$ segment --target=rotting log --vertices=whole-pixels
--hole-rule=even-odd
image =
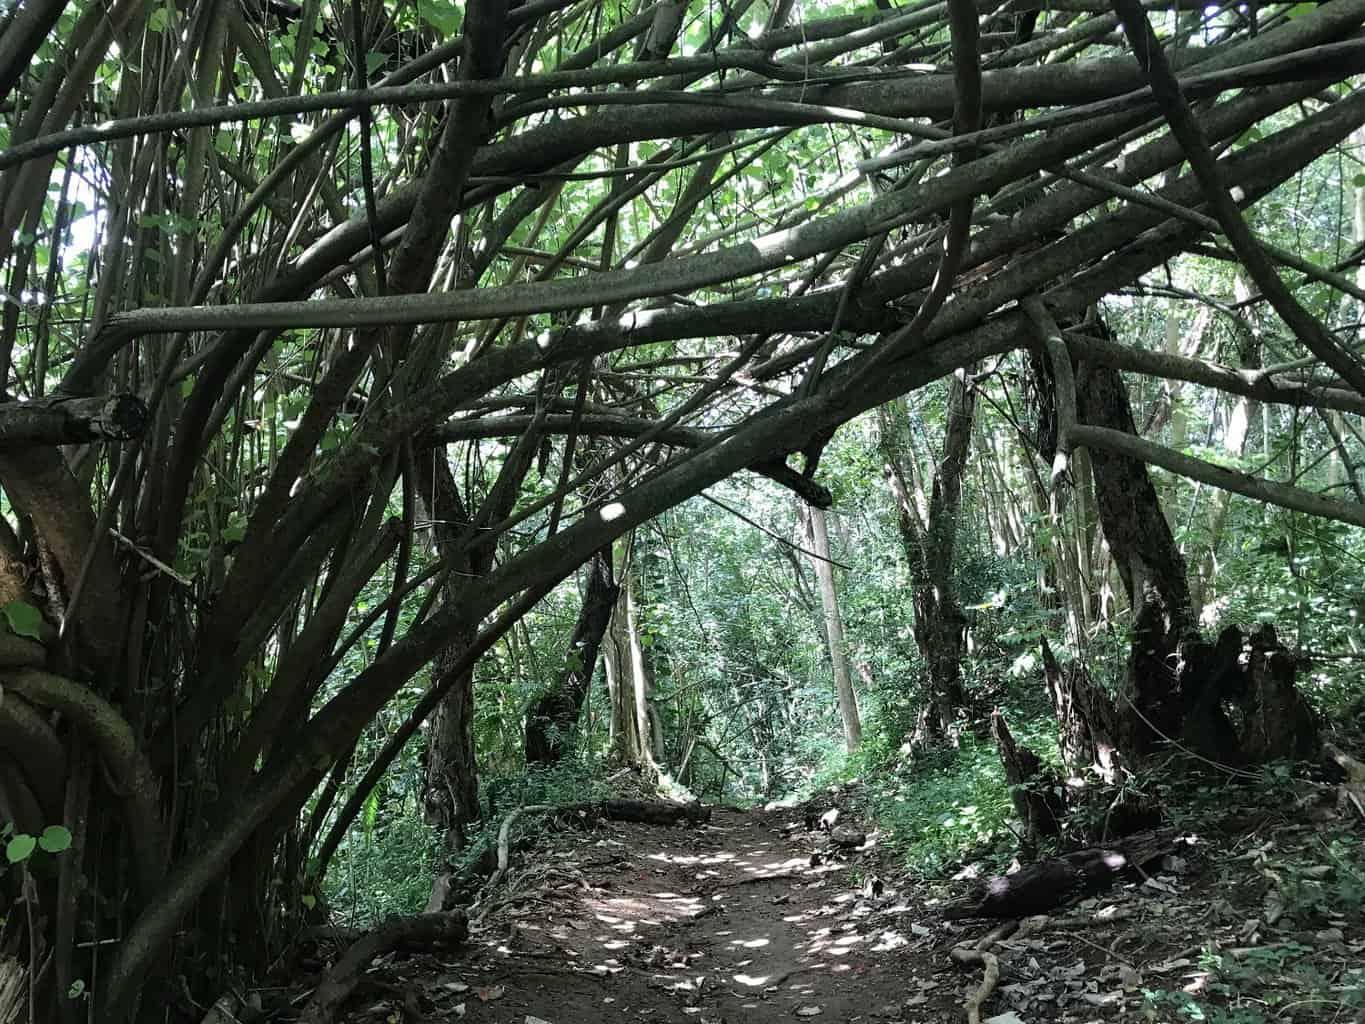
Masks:
[[[859,849],[867,843],[867,836],[865,832],[843,827],[834,827],[830,833],[830,839],[834,848],[845,850]]]
[[[395,916],[383,922],[355,943],[344,953],[318,987],[300,1017],[301,1024],[330,1024],[359,984],[370,962],[381,955],[399,948],[427,949],[436,946],[454,946],[463,942],[468,936],[468,921],[462,910]]]
[[[945,907],[942,915],[947,919],[1021,917],[1045,913],[1070,901],[1103,891],[1131,869],[1138,869],[1175,849],[1178,837],[1174,829],[1159,829],[1135,834],[1115,843],[1091,847],[1029,865],[1012,874],[993,877],[976,892]]]
[[[561,817],[572,815],[583,817],[593,821],[604,820],[661,825],[670,825],[682,823],[701,824],[709,822],[711,817],[711,808],[696,802],[680,804],[666,802],[629,799],[609,799],[566,805],[553,809]]]

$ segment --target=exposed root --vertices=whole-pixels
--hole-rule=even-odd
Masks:
[[[481,911],[471,920],[475,926],[480,925],[490,909],[488,898],[505,876],[509,865],[511,827],[520,816],[535,813],[551,813],[561,815],[580,815],[586,818],[657,824],[675,824],[679,822],[703,823],[710,820],[710,810],[697,804],[674,804],[656,801],[613,799],[601,801],[560,805],[526,805],[512,810],[505,818],[499,830],[497,846],[497,867],[484,888]],[[432,903],[438,898],[433,893]]]
[[[486,891],[491,893],[506,874],[509,862],[509,844],[511,827],[518,818],[525,814],[551,812],[557,809],[556,805],[526,805],[515,809],[506,816],[499,831],[497,850],[497,866],[486,887]],[[481,920],[481,913],[475,920]]]
[[[235,1024],[239,1019],[237,1015],[241,1002],[236,996],[229,993],[223,995],[215,1002],[201,1022],[201,1024]]]
[[[352,945],[338,961],[316,990],[300,1017],[301,1024],[329,1024],[362,980],[371,961],[376,957],[401,946],[412,945],[424,948],[436,945],[453,945],[464,941],[468,932],[468,922],[463,911],[455,910],[443,913],[395,916],[382,923]]]
[[[1019,927],[1018,921],[1008,921],[996,927],[974,945],[954,947],[950,952],[951,958],[958,963],[966,965],[980,965],[984,968],[982,982],[964,1004],[968,1024],[981,1024],[981,1008],[994,992],[1000,981],[1000,970],[998,958],[989,951],[992,946],[1013,934]]]

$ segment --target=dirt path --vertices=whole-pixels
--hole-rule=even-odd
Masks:
[[[812,865],[812,851],[829,847],[826,835],[806,830],[800,810],[770,813],[717,812],[708,826],[599,825],[587,830],[548,826],[510,874],[467,946],[447,957],[428,952],[385,958],[369,976],[373,984],[343,1018],[350,1024],[413,1020],[478,1024],[666,1024],[771,1024],[804,1020],[928,1024],[963,1021],[963,999],[980,984],[981,968],[955,965],[948,950],[989,932],[990,922],[945,922],[934,908],[934,891],[870,886],[879,853],[874,847]],[[1365,921],[1331,880],[1364,877],[1344,859],[1316,861],[1350,838],[1330,839],[1311,826],[1289,824],[1261,834],[1205,841],[1187,856],[1072,907],[995,946],[1003,976],[982,1017],[997,1024],[1145,1022],[1203,1019],[1244,1024],[1365,1020]],[[1297,870],[1307,878],[1292,901],[1283,881]],[[1218,1015],[1200,1016],[1194,997],[1214,999]],[[1321,887],[1322,906],[1310,907],[1303,885]],[[1266,911],[1273,903],[1284,908],[1276,921]]]
[[[446,983],[464,1007],[463,1021],[525,1023],[528,1016],[557,1024],[604,1021],[689,1021],[740,1024],[820,1018],[829,1020],[902,1019],[900,1007],[916,991],[902,956],[913,938],[888,923],[905,911],[888,891],[873,899],[861,874],[872,862],[860,855],[811,867],[811,850],[825,844],[791,815],[719,811],[706,827],[609,826],[559,843],[526,877],[539,892],[520,898],[515,893],[491,915],[474,956],[462,959]]]

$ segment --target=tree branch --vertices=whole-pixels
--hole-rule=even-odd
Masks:
[[[76,398],[59,394],[30,401],[19,401],[0,397],[0,450],[41,445],[83,444],[102,441],[127,441],[141,437],[148,423],[148,410],[142,399],[130,394]]]

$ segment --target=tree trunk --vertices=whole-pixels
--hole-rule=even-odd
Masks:
[[[425,810],[428,823],[440,829],[448,850],[461,850],[465,844],[465,825],[479,817],[479,793],[473,725],[474,719],[474,673],[472,667],[460,672],[457,665],[474,638],[474,631],[463,631],[435,656],[431,683],[436,687],[448,682],[451,671],[457,672],[453,687],[432,715],[426,735]]]
[[[844,639],[843,626],[833,572],[825,511],[812,505],[807,507],[807,537],[811,545],[812,560],[819,584],[827,643],[832,666],[836,693],[846,747],[850,752],[856,749],[861,740],[861,722]]]
[[[1178,646],[1186,639],[1196,638],[1184,557],[1177,546],[1145,464],[1130,458],[1097,450],[1090,451],[1099,516],[1110,551],[1136,616],[1127,676],[1128,707],[1119,711],[1122,723],[1118,746],[1126,753],[1139,758],[1151,752],[1160,741],[1181,736],[1183,717],[1175,666]],[[1083,362],[1076,376],[1076,414],[1080,423],[1136,433],[1125,384],[1118,370]],[[1101,320],[1092,325],[1108,335]]]
[[[1127,457],[1092,449],[1091,455],[1099,513],[1106,540],[1135,612],[1134,633],[1123,695],[1110,729],[1104,725],[1106,703],[1093,694],[1084,705],[1073,700],[1070,711],[1088,718],[1089,738],[1103,748],[1103,737],[1110,735],[1125,759],[1133,763],[1172,741],[1207,760],[1226,764],[1310,755],[1317,742],[1316,720],[1294,685],[1295,664],[1266,626],[1252,641],[1247,656],[1241,631],[1229,626],[1212,645],[1198,633],[1183,556],[1175,542],[1145,464]],[[1124,382],[1117,370],[1082,362],[1076,377],[1076,410],[1080,423],[1136,433]],[[1243,700],[1243,727],[1240,735],[1227,712],[1228,701]],[[1108,333],[1102,321],[1091,326]]]
[[[1196,608],[1203,606],[1210,598],[1218,566],[1218,552],[1231,496],[1229,491],[1218,490],[1211,497],[1211,508],[1208,514],[1208,547],[1199,560],[1195,594]],[[1232,399],[1232,408],[1223,432],[1223,452],[1232,459],[1239,460],[1245,453],[1250,433],[1250,426],[1257,414],[1259,403],[1247,396],[1238,396]],[[1238,336],[1238,366],[1245,370],[1255,370],[1261,366],[1261,339],[1250,329]]]
[[[957,597],[954,575],[955,546],[964,476],[970,451],[976,392],[969,382],[970,368],[953,375],[948,398],[943,452],[929,492],[927,520],[922,520],[910,496],[905,466],[897,452],[896,440],[903,428],[884,410],[879,421],[886,474],[898,504],[898,522],[912,577],[915,613],[914,636],[929,673],[929,692],[918,724],[916,742],[950,740],[956,729],[959,712],[965,707],[966,697],[960,676],[968,625]],[[900,412],[903,407],[894,402],[890,408]]]
[[[661,729],[652,707],[653,683],[653,667],[646,657],[639,624],[639,612],[637,598],[638,574],[631,574],[626,587],[627,635],[631,667],[633,706],[636,729],[647,764],[655,764],[663,756]]]
[[[1081,663],[1074,663],[1064,670],[1058,662],[1045,635],[1040,642],[1045,681],[1059,729],[1059,745],[1064,764],[1073,779],[1083,785],[1093,771],[1107,786],[1118,782],[1119,755],[1114,737],[1117,715],[1111,702],[1089,677]]]
[[[567,749],[567,740],[577,721],[594,673],[598,654],[620,591],[615,582],[610,545],[593,555],[589,563],[588,580],[580,612],[571,638],[564,668],[548,690],[536,702],[528,713],[525,735],[525,754],[527,763],[549,765],[559,761]]]
[[[462,850],[465,839],[464,825],[478,817],[478,788],[473,731],[474,703],[474,668],[458,669],[461,658],[473,640],[474,630],[464,629],[451,636],[433,660],[431,674],[432,686],[451,685],[451,689],[433,712],[425,732],[424,811],[427,822],[440,830],[446,850]],[[436,449],[418,474],[421,497],[428,518],[439,525],[432,530],[437,554],[451,554],[460,543],[470,521],[443,449]],[[457,601],[461,587],[478,573],[476,559],[467,554],[454,561],[460,572],[452,573],[452,582],[445,585],[444,601]]]
[[[424,787],[425,814],[429,823],[441,829],[447,850],[463,849],[466,825],[480,816],[474,731],[474,664],[458,669],[479,631],[477,622],[454,631],[432,662],[432,683],[436,688],[451,682],[451,673],[456,673],[451,689],[433,714],[427,735]],[[436,551],[454,570],[443,588],[442,598],[447,605],[459,602],[492,569],[496,541],[474,540],[479,530],[503,519],[510,511],[531,464],[537,446],[533,431],[523,435],[509,454],[481,506],[470,516],[449,465],[444,447],[435,448],[416,473],[418,493],[432,523]]]
[[[648,773],[654,769],[648,707],[649,679],[641,678],[646,666],[642,645],[636,632],[637,625],[633,593],[635,583],[633,567],[626,564],[604,646],[604,659],[611,710],[610,736],[613,758],[620,763]],[[628,564],[633,544],[629,539],[625,545]]]
[[[1320,740],[1317,716],[1296,688],[1295,679],[1298,666],[1294,657],[1279,644],[1273,627],[1266,622],[1250,636],[1250,653],[1243,710],[1243,725],[1240,736],[1240,749],[1246,759],[1258,764],[1280,759],[1308,760],[1317,754]]]

